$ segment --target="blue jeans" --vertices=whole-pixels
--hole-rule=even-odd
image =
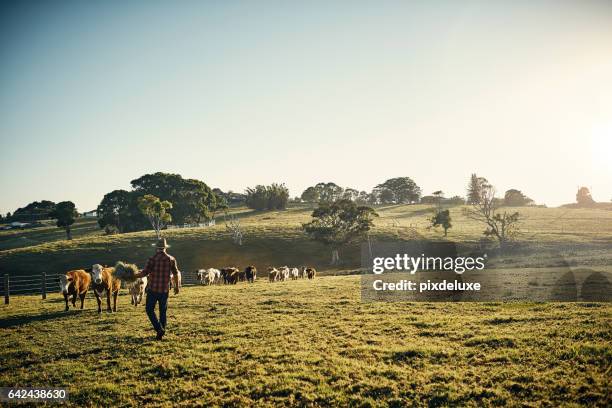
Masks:
[[[167,305],[169,293],[160,293],[151,291],[147,291],[146,304],[146,312],[153,326],[157,333],[165,332],[166,324],[166,319]],[[155,312],[156,303],[159,303],[159,321],[155,313]]]

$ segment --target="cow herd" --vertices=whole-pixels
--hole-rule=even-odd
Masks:
[[[202,269],[197,270],[195,274],[199,283],[205,285],[236,284],[243,281],[253,283],[257,277],[257,270],[255,266],[251,265],[242,270],[235,267],[229,267],[218,269],[214,268]],[[294,267],[290,269],[287,265],[282,267],[268,267],[267,270],[269,282],[273,282],[303,279],[314,279],[316,272],[315,268],[304,266],[300,268]]]
[[[76,308],[76,299],[80,299],[80,308],[83,309],[86,295],[90,288],[94,293],[98,307],[98,313],[102,312],[102,301],[105,296],[108,312],[116,312],[118,291],[121,287],[121,281],[114,276],[114,268],[96,264],[90,268],[69,271],[59,276],[59,285],[65,301],[65,310],[69,311],[69,300]],[[236,284],[240,282],[254,283],[257,277],[257,270],[255,266],[249,265],[244,270],[234,267],[200,269],[196,271],[197,281],[204,285]],[[300,268],[284,266],[282,267],[271,267],[267,268],[269,282],[275,282],[302,279],[314,279],[316,275],[315,268],[304,266]],[[127,284],[132,304],[136,306],[142,302],[148,278],[143,277]]]

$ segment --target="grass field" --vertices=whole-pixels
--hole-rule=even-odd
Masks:
[[[241,208],[233,210],[244,230],[244,245],[239,247],[233,243],[220,216],[215,227],[169,230],[164,233],[172,246],[171,252],[178,258],[182,269],[189,271],[202,267],[255,264],[259,267],[287,264],[291,265],[308,264],[327,269],[330,257],[329,248],[309,240],[300,229],[301,223],[309,221],[312,208],[297,206],[284,211],[256,212]],[[0,232],[0,269],[14,275],[27,275],[45,272],[52,274],[97,263],[113,264],[118,260],[125,260],[142,265],[151,253],[151,244],[156,240],[152,231],[106,236],[102,235],[94,220],[81,220],[75,228],[75,239],[67,241],[62,230],[52,226],[34,230]],[[612,211],[607,209],[518,208],[525,218],[517,241],[518,249],[497,260],[504,267],[553,267],[565,263],[575,266],[596,266],[612,264]],[[423,205],[395,205],[376,208],[380,215],[370,235],[373,241],[422,238],[430,240],[443,240],[442,232],[427,228],[427,220],[431,213],[431,207]],[[479,243],[484,227],[463,216],[463,206],[450,208],[454,225],[447,238],[468,251]],[[356,269],[360,264],[358,245],[352,245],[342,251],[341,256],[344,262],[340,269]]]
[[[32,296],[16,298],[9,306],[0,306],[0,386],[48,385],[68,387],[71,406],[394,406],[611,406],[610,380],[612,372],[612,305],[597,303],[360,303],[359,276],[342,276],[270,284],[261,280],[253,285],[185,287],[179,295],[170,297],[169,334],[162,343],[154,341],[142,305],[134,309],[126,295],[120,296],[118,313],[97,315],[91,296],[86,301],[85,310],[64,311],[60,294],[51,295],[46,302]]]
[[[361,266],[359,244],[342,249],[343,264],[336,269],[329,269],[330,249],[305,237],[299,226],[310,219],[311,209],[303,206],[282,211],[255,212],[242,208],[233,210],[244,230],[244,245],[234,245],[220,217],[215,227],[181,229],[164,231],[184,273],[200,267],[255,264],[261,271],[268,265],[314,265],[326,275],[311,281],[187,287],[170,301],[168,337],[161,343],[155,342],[142,306],[134,309],[123,289],[117,313],[98,315],[90,292],[84,310],[63,311],[63,298],[54,292],[44,301],[38,296],[13,296],[10,305],[0,305],[0,386],[46,385],[68,387],[72,406],[322,406],[610,406],[612,402],[612,305],[608,303],[473,303],[361,302],[359,275],[332,276],[353,271]],[[498,272],[510,269],[503,282],[532,268],[564,271],[579,266],[612,273],[612,211],[606,209],[520,208],[525,218],[515,248],[502,256],[493,253],[487,265]],[[60,272],[97,263],[113,264],[120,259],[143,265],[156,239],[151,231],[104,236],[93,220],[79,220],[74,229],[75,240],[65,241],[63,231],[51,226],[33,230],[0,232],[0,270],[13,276]],[[426,228],[431,208],[423,205],[382,206],[369,239],[375,242],[418,239],[443,240],[442,232]],[[454,226],[446,240],[455,242],[459,251],[468,252],[480,244],[483,227],[464,217],[462,206],[451,208]]]

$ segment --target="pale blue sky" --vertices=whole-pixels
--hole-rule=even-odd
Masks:
[[[105,193],[118,188],[129,188],[129,181],[149,172],[166,171],[204,180],[209,186],[238,191],[258,183],[285,182],[294,196],[320,180],[367,190],[390,177],[411,176],[427,194],[440,188],[449,195],[462,194],[472,171],[486,177],[502,191],[518,187],[538,202],[554,205],[573,201],[578,185],[590,186],[596,200],[609,201],[612,194],[612,2],[564,1],[461,2],[457,1],[208,2],[28,1],[0,6],[0,185],[2,214],[39,199],[73,200],[81,211],[95,208]]]

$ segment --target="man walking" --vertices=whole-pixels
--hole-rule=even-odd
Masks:
[[[165,334],[167,305],[169,293],[169,285],[172,274],[174,291],[175,295],[179,293],[179,279],[180,273],[178,269],[176,259],[166,252],[168,247],[166,239],[162,238],[157,241],[155,255],[148,259],[145,268],[135,276],[140,277],[148,276],[146,304],[146,312],[157,334],[156,340],[161,340]],[[155,308],[157,303],[159,303],[159,321],[155,313]]]

